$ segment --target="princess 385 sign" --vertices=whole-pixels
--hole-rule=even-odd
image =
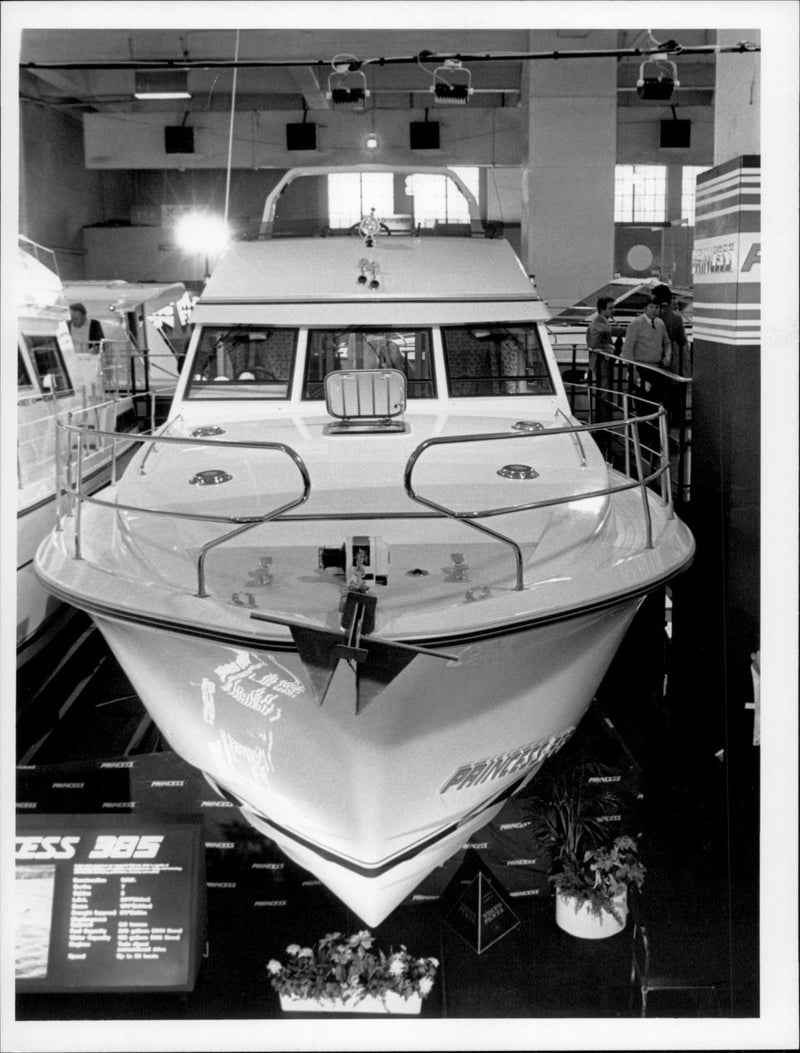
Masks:
[[[196,821],[178,822],[149,820],[129,815],[18,815],[15,845],[15,978],[19,991],[193,989],[205,938],[205,893],[202,825]]]

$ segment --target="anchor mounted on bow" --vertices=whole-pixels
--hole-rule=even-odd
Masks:
[[[318,704],[322,705],[340,661],[348,661],[356,672],[356,714],[358,714],[386,688],[414,659],[421,655],[449,661],[458,661],[457,656],[372,636],[375,624],[377,597],[369,594],[360,586],[351,584],[345,593],[340,622],[342,632],[312,627],[294,621],[254,612],[250,618],[289,626],[300,657],[307,671]]]

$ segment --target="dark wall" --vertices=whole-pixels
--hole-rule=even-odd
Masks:
[[[81,279],[85,277],[82,229],[85,225],[103,221],[116,215],[128,213],[133,194],[133,181],[130,173],[114,171],[90,171],[85,168],[82,121],[79,114],[25,102],[20,105],[20,135],[19,224],[20,232],[32,240],[56,252],[62,279]]]

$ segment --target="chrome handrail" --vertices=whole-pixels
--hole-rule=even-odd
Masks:
[[[293,461],[302,479],[303,491],[299,497],[263,514],[242,516],[178,511],[104,500],[98,496],[81,493],[80,459],[77,482],[73,488],[69,463],[65,490],[77,500],[75,524],[75,558],[81,559],[81,504],[86,502],[119,511],[127,511],[200,522],[237,524],[234,529],[203,545],[197,558],[197,596],[208,597],[204,581],[206,555],[214,548],[265,522],[279,522],[443,518],[458,521],[511,547],[514,552],[516,591],[525,588],[522,550],[517,541],[475,520],[507,515],[607,496],[638,488],[642,496],[647,548],[652,548],[652,519],[647,493],[649,484],[661,479],[661,503],[668,508],[668,518],[674,517],[669,480],[669,459],[664,442],[666,431],[666,411],[660,406],[640,416],[630,416],[628,410],[629,396],[623,395],[624,416],[618,420],[571,425],[526,433],[510,432],[433,437],[420,443],[408,458],[403,475],[404,489],[411,501],[433,510],[429,512],[363,512],[321,513],[291,516],[286,513],[307,502],[311,491],[311,480],[306,465],[294,449],[281,442],[249,441],[143,433],[125,433],[92,429],[91,437],[132,443],[192,445],[281,452]],[[560,435],[570,435],[581,451],[580,433],[623,431],[626,436],[627,471],[625,481],[600,489],[537,500],[509,506],[459,512],[415,492],[412,483],[413,472],[421,456],[433,446],[504,440],[539,440]],[[659,463],[645,476],[639,425],[656,422],[662,449],[657,451]],[[73,422],[79,411],[56,423],[59,431],[78,433],[81,444],[87,428]],[[637,478],[631,478],[629,446],[633,447]],[[647,404],[648,400],[636,397],[636,403]],[[59,440],[58,457],[62,453]]]
[[[620,421],[592,423],[525,433],[492,433],[481,435],[447,436],[432,437],[418,445],[409,458],[404,474],[405,491],[411,500],[440,512],[445,516],[492,536],[511,547],[514,553],[516,572],[515,591],[522,591],[524,587],[523,559],[520,545],[511,538],[473,521],[476,519],[531,510],[609,495],[638,487],[642,494],[646,534],[646,548],[652,548],[652,519],[647,497],[647,486],[669,471],[669,461],[664,448],[659,453],[659,467],[644,476],[639,433],[639,424],[665,419],[666,411],[659,405],[655,411],[639,417],[626,417]],[[448,445],[464,442],[501,441],[511,439],[537,440],[567,433],[577,439],[580,432],[614,431],[620,428],[631,431],[638,478],[624,484],[582,493],[524,503],[500,509],[458,512],[415,492],[411,480],[413,470],[422,454],[433,446]],[[659,422],[659,434],[663,434],[663,426]],[[673,517],[671,503],[669,517]],[[583,448],[578,438],[579,449]]]
[[[198,597],[206,597],[205,582],[205,562],[207,553],[213,548],[257,526],[275,519],[288,511],[305,503],[310,495],[311,481],[306,465],[295,451],[286,444],[277,442],[228,440],[130,433],[91,429],[91,436],[111,439],[115,446],[118,441],[136,443],[169,444],[222,447],[257,450],[275,450],[286,454],[298,468],[303,484],[303,492],[300,497],[264,514],[252,516],[242,516],[202,514],[144,507],[106,500],[82,492],[81,458],[78,459],[76,484],[73,488],[67,463],[68,476],[64,489],[76,499],[74,553],[74,559],[82,559],[81,538],[81,506],[86,502],[120,511],[130,511],[179,519],[208,522],[237,523],[237,528],[203,545],[197,559]],[[79,453],[88,427],[71,423],[76,414],[71,414],[67,422],[57,421],[57,430],[78,433]],[[56,470],[60,478],[60,464]]]

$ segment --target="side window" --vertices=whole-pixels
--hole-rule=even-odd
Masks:
[[[34,393],[34,387],[26,364],[21,354],[18,349],[18,394],[23,395],[28,395]]]
[[[24,339],[30,354],[33,365],[43,392],[53,394],[64,394],[73,392],[71,381],[67,371],[59,345],[55,336],[25,335]]]
[[[289,395],[297,336],[295,329],[273,329],[261,326],[232,326],[228,327],[204,327],[192,363],[188,398],[253,398],[286,399]]]
[[[542,348],[537,327],[529,324],[512,324],[508,325],[442,327],[442,335],[449,388],[451,397],[552,394],[554,389]]]

